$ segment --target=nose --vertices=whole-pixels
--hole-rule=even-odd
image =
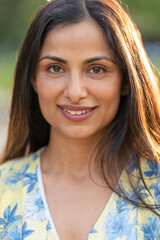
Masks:
[[[69,98],[73,103],[77,103],[78,102],[82,99],[87,97],[88,94],[87,91],[83,77],[81,74],[75,73],[76,74],[72,74],[68,77],[67,82],[67,83],[64,93],[65,97]]]

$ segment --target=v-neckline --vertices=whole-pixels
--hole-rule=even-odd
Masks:
[[[49,220],[54,236],[55,234],[56,240],[61,240],[56,229],[51,213],[49,208],[48,203],[45,192],[43,180],[42,176],[41,165],[41,158],[39,153],[39,161],[37,171],[37,175],[39,188],[42,199],[44,206],[47,220]],[[90,231],[90,232],[85,240],[89,240],[89,237],[93,229],[96,230],[95,232],[95,234],[97,230],[97,234],[98,233],[101,231],[103,231],[103,227],[101,226],[100,228],[100,224],[105,217],[108,212],[113,208],[113,201],[111,200],[115,199],[116,192],[113,192],[110,197],[100,215],[98,219],[94,225],[94,226]],[[118,185],[122,178],[125,170],[123,170],[120,177],[118,182],[117,185]]]

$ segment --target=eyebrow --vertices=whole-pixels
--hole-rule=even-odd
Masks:
[[[61,58],[55,56],[51,56],[47,55],[45,56],[41,58],[40,58],[39,62],[45,59],[48,59],[59,62],[66,64],[67,64],[67,61]]]
[[[106,56],[98,56],[96,57],[90,58],[83,61],[83,64],[85,64],[101,60],[106,60],[111,62],[115,64],[117,63],[111,58]],[[49,59],[55,61],[65,64],[69,63],[65,60],[61,58],[54,56],[47,55],[45,56],[41,58],[40,58],[39,62],[45,59]]]
[[[115,64],[117,63],[112,59],[110,57],[104,56],[98,56],[93,58],[87,59],[82,63],[89,63],[100,60],[106,60],[111,62]]]

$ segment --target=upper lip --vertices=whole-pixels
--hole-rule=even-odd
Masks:
[[[87,106],[73,105],[62,104],[57,106],[63,109],[66,109],[72,111],[77,111],[90,110],[96,107]]]

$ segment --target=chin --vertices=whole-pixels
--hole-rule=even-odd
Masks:
[[[73,127],[66,130],[65,128],[64,131],[61,131],[62,134],[69,138],[82,140],[83,139],[91,139],[92,142],[93,138],[95,139],[99,139],[103,136],[104,132],[104,130],[100,129],[102,130],[92,129],[88,127],[84,127],[80,126],[82,127]]]
[[[76,139],[85,139],[93,136],[93,134],[85,132],[80,132],[75,131],[68,133],[69,132],[65,133],[65,135],[66,137]]]
[[[65,136],[65,137],[77,139],[83,139],[91,137],[96,133],[91,129],[90,129],[87,127],[79,127],[81,126],[77,127],[75,126],[73,127],[73,126],[67,129],[65,128],[66,129],[61,129],[61,134]]]

